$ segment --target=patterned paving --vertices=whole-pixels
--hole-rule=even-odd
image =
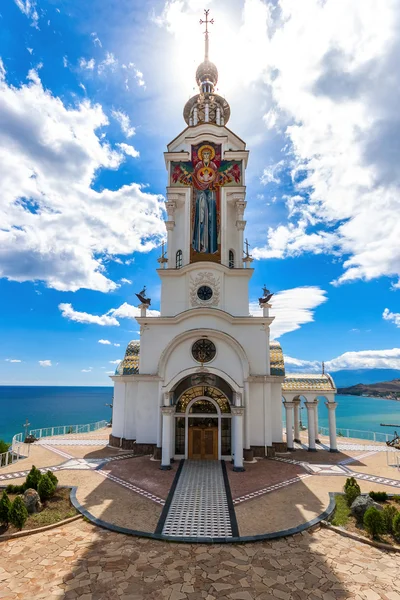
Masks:
[[[160,505],[164,506],[165,500],[143,489],[138,487],[127,481],[117,477],[108,472],[101,469],[98,469],[96,472],[106,478],[140,495],[141,496],[153,501]]]
[[[381,477],[373,475],[361,473],[357,473],[353,471],[351,471],[352,475],[357,479],[374,482],[375,483],[383,484],[395,487],[400,488],[400,481],[388,478]]]
[[[33,443],[36,445],[47,446],[51,445],[52,446],[107,446],[109,440],[105,439],[81,439],[59,438],[45,438]]]
[[[213,537],[223,538],[232,537],[232,529],[222,467],[220,461],[196,461],[186,460],[184,464],[164,525],[162,533],[174,537]]]
[[[236,505],[272,492],[277,490],[299,482],[304,479],[308,478],[312,476],[312,474],[300,474],[293,478],[287,480],[255,491],[244,495],[237,498],[233,500],[233,504]]]

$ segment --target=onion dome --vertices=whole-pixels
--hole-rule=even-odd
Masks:
[[[198,85],[203,92],[207,92],[211,93],[217,83],[218,79],[218,71],[216,66],[212,62],[206,59],[198,66],[196,73],[196,81]],[[207,89],[203,88],[207,85]]]

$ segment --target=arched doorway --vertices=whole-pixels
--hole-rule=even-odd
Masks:
[[[182,457],[193,459],[213,459],[230,458],[232,454],[231,412],[228,386],[225,381],[221,384],[215,375],[213,381],[204,381],[195,383],[207,383],[215,385],[187,385],[194,382],[191,376],[187,378],[177,386],[175,403],[174,454],[176,458]],[[219,387],[225,387],[224,392]]]

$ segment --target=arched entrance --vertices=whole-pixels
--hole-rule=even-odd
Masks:
[[[191,376],[180,382],[175,391],[175,403],[174,454],[176,458],[183,457],[193,459],[219,459],[223,457],[230,458],[232,454],[231,412],[229,395],[231,391],[230,387],[225,382],[221,383],[218,376],[207,376],[207,380],[198,381],[198,375],[195,379]],[[193,385],[193,383],[207,383],[210,385]]]

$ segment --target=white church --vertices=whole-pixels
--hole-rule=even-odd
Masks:
[[[208,59],[208,33],[206,29],[205,42],[205,58],[196,71],[199,92],[186,103],[183,114],[187,126],[168,146],[164,155],[167,172],[166,209],[167,251],[162,254],[157,272],[161,280],[160,316],[152,316],[144,289],[139,295],[141,316],[137,318],[140,328],[140,341],[130,341],[124,358],[115,371],[111,445],[161,459],[161,469],[171,469],[171,461],[183,458],[233,461],[234,471],[242,471],[247,460],[295,449],[295,442],[300,443],[300,406],[302,397],[308,412],[308,450],[316,451],[318,443],[318,401],[325,399],[329,411],[330,451],[336,451],[335,386],[330,375],[286,375],[283,354],[279,343],[270,339],[270,326],[274,318],[268,290],[264,289],[260,302],[261,316],[250,316],[249,311],[249,283],[253,274],[252,259],[244,247],[246,196],[246,170],[249,154],[244,141],[227,127],[231,115],[227,100],[215,93],[218,76],[217,67]],[[284,436],[283,406],[287,416]]]

